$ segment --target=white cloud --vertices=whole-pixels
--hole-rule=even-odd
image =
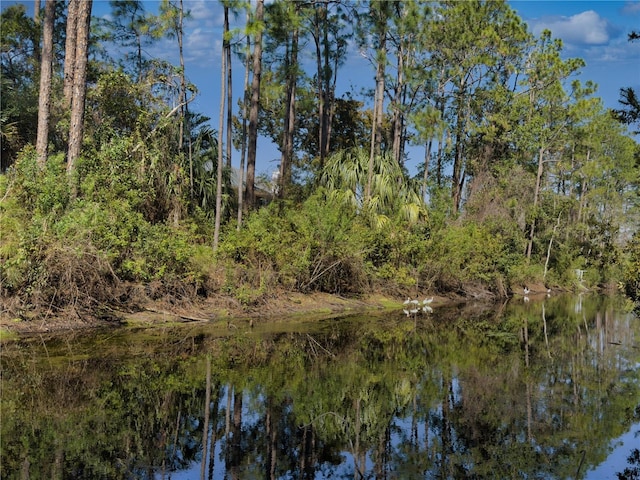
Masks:
[[[609,22],[592,9],[569,17],[564,16],[558,17],[548,17],[535,20],[531,23],[533,32],[537,35],[545,29],[550,30],[554,37],[561,38],[566,44],[585,45],[603,45],[609,42],[610,38],[609,32],[610,28]]]
[[[193,63],[199,66],[210,66],[219,60],[221,48],[221,39],[210,29],[197,28],[188,31],[186,35],[184,51],[189,63]]]
[[[640,2],[636,1],[628,1],[623,8],[622,11],[625,15],[636,15],[640,14]]]
[[[189,0],[184,3],[185,7],[190,13],[190,18],[186,21],[191,24],[195,24],[199,27],[208,27],[221,26],[223,22],[223,13],[218,0]]]

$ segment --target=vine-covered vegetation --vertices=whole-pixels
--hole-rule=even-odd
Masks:
[[[31,19],[19,3],[2,10],[2,171],[0,178],[0,286],[8,314],[17,317],[73,311],[106,315],[114,308],[133,308],[140,298],[161,298],[177,303],[226,294],[251,307],[280,291],[325,292],[354,296],[380,291],[399,296],[426,290],[501,297],[529,283],[578,288],[617,284],[633,297],[639,296],[638,171],[639,148],[622,120],[634,124],[634,102],[622,103],[628,110],[608,111],[596,95],[596,85],[574,79],[585,62],[563,58],[561,42],[545,32],[536,39],[505,2],[296,2],[220,2],[221,11],[246,12],[247,24],[232,31],[225,22],[222,71],[230,78],[245,72],[232,71],[232,57],[246,65],[245,91],[223,104],[217,132],[203,115],[189,108],[198,88],[190,82],[184,65],[183,34],[189,15],[180,2],[163,0],[152,15],[140,0],[113,1],[110,19],[92,18],[88,42],[81,43],[77,1],[46,1],[43,13]],[[336,82],[350,47],[370,56],[376,73],[375,90],[359,99],[336,97]],[[273,138],[282,153],[279,173],[271,179],[255,178],[258,134]],[[180,65],[146,56],[144,46],[158,42],[175,42]],[[410,146],[424,145],[425,159],[416,173],[406,168]],[[302,45],[315,45],[317,71],[298,59]],[[88,59],[85,81],[68,84],[67,68],[82,71],[81,57]],[[41,81],[48,60],[54,69],[50,82]],[[72,145],[79,128],[83,140],[77,157]],[[241,158],[240,169],[231,166],[235,154]],[[69,39],[79,41],[70,56]],[[33,128],[46,119],[44,133]]]

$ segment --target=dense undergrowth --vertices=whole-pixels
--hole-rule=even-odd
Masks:
[[[218,249],[212,249],[213,222],[184,194],[178,198],[183,214],[177,223],[171,215],[175,194],[154,182],[149,161],[143,156],[130,155],[126,139],[96,152],[92,162],[85,159],[79,168],[76,198],[71,195],[63,155],[52,155],[44,170],[37,169],[34,150],[27,148],[8,174],[0,176],[1,284],[6,313],[18,318],[32,318],[46,312],[54,314],[82,313],[108,317],[112,308],[135,309],[142,300],[158,299],[175,304],[191,303],[215,295],[227,295],[248,307],[257,305],[278,291],[327,292],[351,297],[379,291],[400,297],[425,292],[454,292],[468,295],[503,296],[529,282],[568,286],[576,282],[565,273],[585,261],[565,244],[554,249],[545,275],[543,269],[545,257],[527,262],[523,253],[526,245],[521,227],[507,217],[478,220],[471,217],[448,219],[435,209],[416,220],[397,215],[372,225],[371,217],[341,201],[322,187],[300,201],[276,201],[245,216],[243,227],[237,230],[234,218],[226,222]],[[617,272],[629,295],[638,295],[638,240]],[[584,280],[591,286],[606,281],[612,272],[599,268]]]

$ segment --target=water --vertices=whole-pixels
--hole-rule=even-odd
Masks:
[[[436,309],[433,314],[407,318],[400,312],[259,325],[253,329],[239,319],[231,329],[215,324],[110,330],[103,332],[29,337],[2,346],[1,478],[199,479],[310,478],[462,479],[471,478],[613,479],[640,466],[626,460],[640,444],[640,320],[624,310],[621,298],[595,296],[557,297],[494,306],[478,305]]]

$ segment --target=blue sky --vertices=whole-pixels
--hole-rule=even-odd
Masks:
[[[553,36],[563,40],[565,57],[581,57],[587,62],[579,77],[583,83],[590,79],[599,85],[598,93],[607,107],[617,108],[620,88],[633,87],[640,92],[640,42],[631,43],[627,41],[627,34],[633,29],[640,30],[640,0],[630,1],[573,1],[513,0],[508,2],[527,24],[534,34],[538,34],[545,28],[552,31]],[[198,97],[192,104],[194,110],[212,118],[212,126],[217,127],[220,72],[220,48],[222,25],[222,10],[217,0],[184,0],[185,9],[191,10],[191,18],[187,20],[184,46],[187,75],[200,91]],[[350,90],[356,99],[361,87],[373,87],[374,70],[364,58],[354,51],[350,61],[338,72],[339,84],[338,96]],[[275,168],[279,155],[277,149],[264,139],[259,146],[258,173],[265,173]],[[148,55],[164,58],[177,64],[178,53],[175,40],[148,48]],[[93,16],[108,16],[110,9],[108,0],[94,0]],[[235,66],[234,97],[238,97],[242,87],[243,70],[241,65]],[[423,152],[416,151],[415,158],[410,158],[407,164],[410,168],[423,160]],[[159,2],[149,0],[144,2],[147,12],[155,12]],[[0,0],[3,6],[13,3],[25,3],[32,12],[33,1],[18,2],[6,0]],[[232,160],[235,165],[239,162],[239,157]]]

